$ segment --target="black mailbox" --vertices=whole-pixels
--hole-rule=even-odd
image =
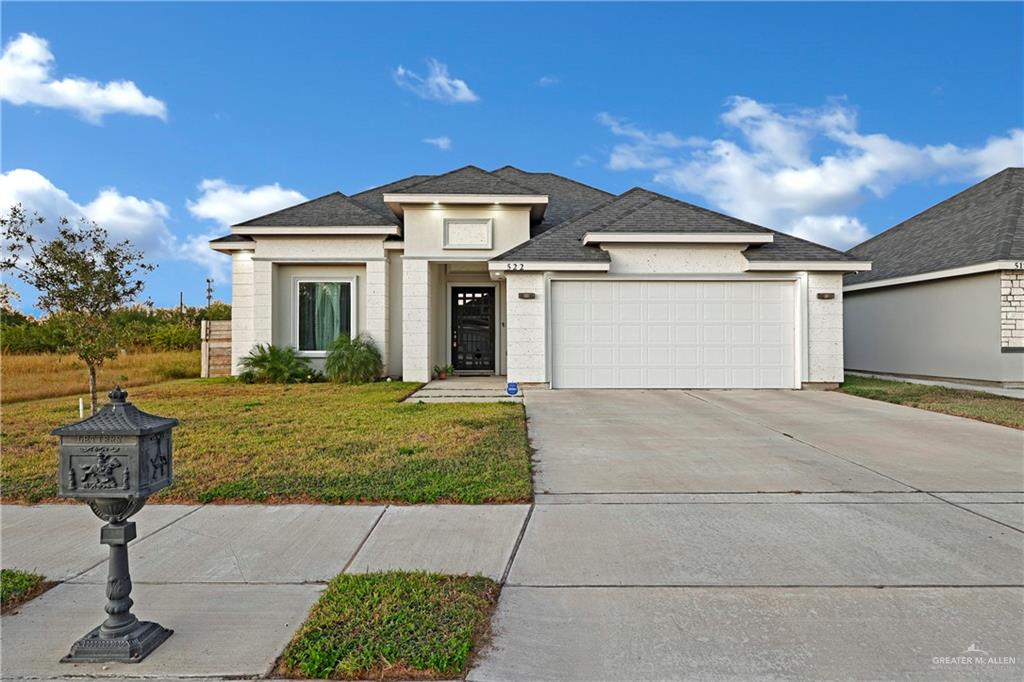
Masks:
[[[172,483],[172,458],[171,429],[178,425],[178,420],[145,413],[127,401],[127,393],[118,386],[109,393],[110,402],[89,418],[54,430],[53,434],[60,437],[59,470],[59,495],[85,500],[96,515],[107,522],[101,529],[100,542],[109,546],[106,620],[74,643],[62,662],[139,662],[172,634],[171,630],[152,622],[139,621],[132,613],[131,585],[127,544],[136,537],[136,523],[126,520],[144,506],[148,496]]]

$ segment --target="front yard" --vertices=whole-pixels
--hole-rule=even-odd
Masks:
[[[953,389],[936,386],[878,379],[848,374],[840,390],[851,395],[894,403],[952,415],[970,418],[1019,429],[1024,429],[1024,400],[1007,397],[1003,397],[979,391]]]
[[[145,411],[178,418],[182,424],[174,431],[174,484],[150,499],[154,502],[469,503],[529,501],[533,495],[523,406],[516,404],[438,404],[400,403],[419,385],[397,382],[350,386],[332,384],[246,385],[227,379],[197,380],[191,379],[140,387],[129,391],[129,400]],[[56,491],[57,442],[49,430],[78,419],[77,402],[67,397],[5,404],[2,429],[4,452],[0,475],[3,502],[55,501]]]

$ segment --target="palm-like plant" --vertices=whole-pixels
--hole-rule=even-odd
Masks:
[[[325,364],[325,373],[330,380],[348,383],[366,383],[377,379],[382,372],[383,364],[380,352],[371,339],[361,336],[351,338],[345,335],[341,335],[330,344]]]
[[[297,351],[291,347],[260,344],[253,348],[250,352],[240,363],[243,369],[239,379],[247,383],[292,383],[304,381],[312,374],[309,360],[298,355]]]

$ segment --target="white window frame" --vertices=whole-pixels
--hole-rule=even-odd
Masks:
[[[445,218],[443,222],[443,248],[447,250],[491,250],[493,247],[494,227],[492,218]],[[449,226],[453,224],[485,225],[487,229],[487,242],[485,247],[478,244],[461,244],[451,242],[449,236]]]
[[[292,277],[292,345],[301,357],[324,358],[328,355],[326,350],[320,351],[299,350],[299,293],[300,285],[304,283],[347,283],[350,287],[350,334],[354,337],[358,335],[359,326],[358,321],[358,277],[327,277],[305,276],[305,277]]]

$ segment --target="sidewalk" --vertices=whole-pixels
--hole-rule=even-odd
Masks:
[[[362,506],[264,505],[208,506],[151,505],[135,516],[140,537],[131,544],[134,614],[173,629],[175,634],[141,664],[59,664],[72,642],[103,620],[106,547],[99,544],[100,521],[83,505],[0,506],[4,567],[32,570],[63,583],[2,619],[0,675],[4,680],[69,676],[251,677],[266,676],[329,579],[344,571],[422,570],[458,574],[479,574],[501,580],[528,513],[529,505],[461,506]]]

